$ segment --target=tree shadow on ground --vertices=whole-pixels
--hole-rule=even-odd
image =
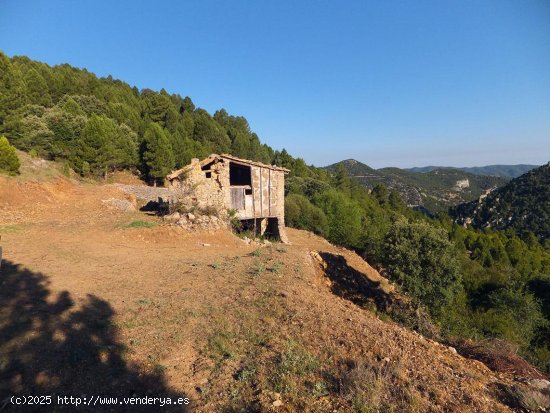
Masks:
[[[15,411],[144,412],[156,411],[171,412],[186,412],[190,410],[184,405],[172,406],[147,405],[87,406],[62,406],[57,404],[57,396],[91,397],[95,396],[112,397],[169,397],[174,401],[185,396],[169,389],[162,373],[141,373],[138,367],[130,368],[124,360],[125,346],[117,341],[117,329],[113,323],[114,310],[109,303],[93,295],[88,295],[81,305],[76,306],[69,293],[65,291],[55,296],[50,292],[48,277],[43,274],[30,271],[9,261],[3,261],[0,271],[0,411]],[[14,406],[6,399],[12,395],[52,395],[52,404],[48,406]]]
[[[326,263],[325,273],[332,282],[332,292],[337,295],[365,308],[387,315],[394,321],[433,339],[439,339],[439,330],[433,325],[427,312],[412,303],[398,294],[385,292],[379,282],[369,279],[367,275],[350,266],[343,256],[324,252],[318,253]]]
[[[393,303],[392,297],[381,288],[380,283],[369,279],[367,275],[351,267],[343,256],[321,251],[320,255],[326,263],[325,273],[332,282],[332,292],[337,295],[353,302],[358,305],[365,307],[374,304],[378,311],[387,312],[390,310]]]

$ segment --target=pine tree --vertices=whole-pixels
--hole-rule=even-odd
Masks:
[[[349,195],[350,193],[351,185],[350,178],[348,172],[342,163],[336,164],[335,177],[335,184],[338,189],[345,193]]]
[[[74,98],[69,96],[66,101],[63,105],[63,110],[68,113],[74,116],[78,116],[80,115],[84,117],[85,113],[74,99]]]
[[[39,72],[33,68],[25,73],[24,77],[24,81],[26,85],[27,90],[26,94],[30,102],[44,106],[51,106],[52,102],[49,89],[47,83]]]
[[[151,123],[147,128],[144,135],[143,150],[142,156],[147,176],[156,184],[158,181],[163,179],[173,168],[175,164],[174,155],[169,136],[157,123]]]
[[[371,193],[376,199],[380,205],[385,205],[388,201],[388,190],[386,186],[384,184],[378,183],[373,188],[371,192]]]
[[[246,135],[239,131],[235,135],[231,147],[231,153],[237,157],[246,158],[250,155],[250,143]]]
[[[110,119],[102,115],[92,115],[87,122],[82,134],[77,155],[79,164],[86,162],[89,166],[91,173],[98,175],[106,175],[109,169],[116,165],[116,153],[114,143],[119,133],[116,123]],[[82,168],[77,168],[84,172]]]
[[[16,149],[12,146],[10,144],[8,140],[5,136],[0,136],[0,171],[4,171],[11,175],[15,175],[19,172],[20,162],[17,155]]]

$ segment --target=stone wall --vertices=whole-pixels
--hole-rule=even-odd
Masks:
[[[207,170],[202,170],[201,164],[198,159],[193,159],[191,163],[177,178],[172,180],[169,186],[172,191],[180,192],[181,202],[198,206],[200,208],[213,207],[220,211],[224,211],[231,208],[230,164],[230,160],[214,159]],[[264,218],[268,217],[277,218],[279,232],[282,240],[287,240],[284,231],[284,172],[256,165],[251,165],[252,202],[253,208],[246,209],[239,212],[239,219]]]
[[[212,165],[211,169],[207,171],[203,171],[199,162],[197,159],[193,159],[186,171],[181,174],[178,179],[173,180],[169,189],[182,193],[186,199],[181,199],[182,202],[187,202],[192,203],[201,208],[209,207],[213,206],[220,210],[225,209],[225,190],[229,185],[229,172],[222,161]]]

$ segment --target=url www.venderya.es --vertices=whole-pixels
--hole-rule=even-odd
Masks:
[[[147,405],[163,407],[169,405],[188,405],[190,402],[189,398],[183,397],[176,398],[168,397],[152,397],[148,396],[140,397],[110,397],[94,396],[86,397],[64,396],[49,396],[12,396],[7,400],[13,405],[53,405],[51,404],[77,406],[84,405],[88,406],[105,405]]]

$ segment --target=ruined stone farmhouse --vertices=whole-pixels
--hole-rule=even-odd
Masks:
[[[190,164],[181,169],[174,171],[166,177],[168,187],[173,190],[180,190],[193,200],[200,207],[214,207],[221,210],[233,210],[242,223],[244,227],[252,230],[257,234],[262,235],[266,233],[280,238],[284,242],[288,242],[285,231],[284,222],[284,179],[289,170],[285,168],[275,166],[238,158],[227,154],[213,154],[203,160],[193,159]]]

